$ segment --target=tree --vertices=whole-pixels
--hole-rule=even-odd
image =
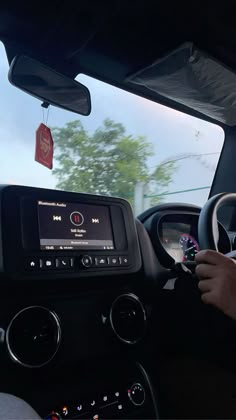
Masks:
[[[57,188],[77,192],[83,192],[99,194],[119,196],[128,199],[132,203],[135,185],[139,182],[149,183],[151,181],[157,181],[158,187],[166,187],[170,184],[174,167],[171,163],[162,167],[152,168],[152,171],[149,170],[149,158],[154,155],[152,146],[144,136],[133,137],[127,134],[124,126],[107,118],[100,127],[91,134],[85,130],[81,122],[78,120],[67,123],[65,127],[52,129],[55,146],[55,158],[58,163],[57,167],[52,171],[58,181]]]

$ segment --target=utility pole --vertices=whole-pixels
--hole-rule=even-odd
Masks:
[[[140,182],[135,185],[134,196],[134,213],[136,216],[140,214],[144,211],[148,209],[150,206],[149,184],[149,183]]]
[[[135,216],[142,213],[143,212],[144,204],[144,184],[143,182],[139,182],[135,185],[134,196],[134,212]]]

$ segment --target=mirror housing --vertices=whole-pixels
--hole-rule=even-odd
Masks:
[[[90,114],[91,110],[91,103],[90,92],[85,86],[73,79],[60,73],[36,60],[24,55],[19,55],[14,58],[11,63],[8,76],[10,83],[16,87],[48,104],[76,113],[86,116]]]

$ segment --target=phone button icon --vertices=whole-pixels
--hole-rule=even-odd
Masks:
[[[65,257],[58,257],[56,260],[56,268],[62,270],[69,269],[73,267],[73,263],[71,258]]]

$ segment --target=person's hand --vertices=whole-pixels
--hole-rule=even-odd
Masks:
[[[205,250],[198,253],[195,258],[197,264],[196,273],[200,280],[198,286],[202,294],[201,298],[204,303],[213,305],[222,311],[227,315],[236,321],[236,263],[233,259],[229,258],[218,252],[210,250]]]

